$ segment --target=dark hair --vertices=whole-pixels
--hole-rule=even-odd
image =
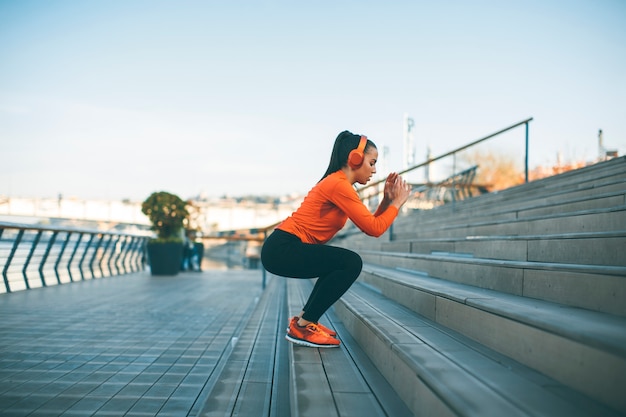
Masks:
[[[354,134],[346,130],[340,133],[337,137],[334,144],[329,164],[327,169],[320,181],[327,177],[329,175],[341,169],[347,165],[348,157],[350,152],[359,146],[361,135]],[[364,154],[372,147],[376,148],[375,144],[368,139],[364,150]]]

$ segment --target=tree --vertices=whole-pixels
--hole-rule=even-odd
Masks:
[[[476,151],[464,153],[461,159],[472,165],[478,165],[477,174],[473,184],[483,187],[490,192],[506,189],[524,183],[524,171],[518,167],[513,156],[493,150],[474,150]]]

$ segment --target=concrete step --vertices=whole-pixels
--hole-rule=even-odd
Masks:
[[[582,264],[595,265],[626,266],[626,230],[610,232],[576,233],[545,235],[515,236],[487,236],[473,237],[429,238],[395,241],[365,240],[349,244],[352,249],[379,250],[390,252],[397,252],[431,254],[437,252],[453,253],[481,258],[537,262]]]
[[[527,217],[545,216],[555,214],[561,214],[586,210],[604,209],[626,205],[626,182],[621,182],[618,189],[612,189],[609,193],[599,189],[585,190],[574,195],[570,194],[566,195],[545,194],[534,199],[527,199],[523,201],[512,200],[508,201],[493,202],[483,205],[471,207],[462,206],[453,211],[449,210],[443,211],[438,208],[418,212],[414,215],[410,214],[400,217],[397,221],[397,225],[410,224],[419,224],[421,229],[436,228],[442,224],[456,224],[477,222],[487,218],[494,220],[517,219]]]
[[[608,161],[599,162],[595,164],[537,180],[530,182],[535,187],[548,187],[556,185],[560,187],[564,185],[569,186],[586,186],[590,183],[607,178],[612,177],[620,178],[621,175],[625,173],[626,161],[626,157],[622,156]]]
[[[573,199],[583,200],[589,196],[626,192],[626,163],[612,168],[614,174],[598,173],[599,177],[592,177],[586,182],[577,177],[569,185],[566,179],[565,174],[507,189],[502,191],[481,195],[476,197],[437,207],[432,210],[426,210],[414,211],[411,215],[415,216],[423,221],[435,215],[440,219],[449,216],[455,217],[464,213],[471,215],[479,214],[485,212],[497,212],[502,207],[507,208],[513,205],[513,207],[531,208]]]
[[[522,184],[491,194],[493,197],[498,198],[499,195],[504,196],[508,199],[519,198],[523,198],[523,195],[534,192],[536,190],[554,189],[558,190],[583,188],[587,188],[618,180],[624,180],[626,177],[626,156],[615,159],[559,174]]]
[[[304,416],[336,417],[352,416],[385,417],[390,416],[407,417],[413,415],[342,325],[340,327],[331,311],[322,317],[321,322],[337,331],[342,343],[339,348],[311,348],[296,345],[283,341],[288,347],[290,367],[290,375],[291,411],[289,415],[293,417]],[[294,314],[299,313],[313,287],[309,280],[287,279],[289,310]]]
[[[539,415],[562,416],[616,416],[617,412],[556,380],[533,370],[452,330],[414,312],[379,293],[356,283],[335,306],[336,313],[348,329],[416,416],[520,416]],[[532,349],[526,340],[522,346]],[[612,392],[620,390],[615,386]]]
[[[567,199],[561,199],[557,196],[545,197],[542,205],[531,206],[527,204],[517,208],[517,213],[519,218],[570,212],[616,207],[622,206],[626,204],[626,183],[622,183],[622,190],[617,190],[607,193],[592,193],[586,189],[584,193],[577,193],[582,195],[578,195],[574,196],[570,194]]]
[[[626,316],[626,267],[616,266],[565,264],[486,259],[445,253],[421,254],[359,250],[358,252],[365,262],[392,268],[401,268],[415,271],[428,276],[486,289],[494,290],[514,295],[528,297],[615,315]]]
[[[490,216],[488,220],[480,219],[475,222],[468,222],[456,224],[439,223],[438,227],[422,229],[419,222],[410,223],[404,222],[394,225],[391,234],[394,240],[406,240],[414,238],[486,236],[491,235],[503,236],[576,233],[585,232],[609,232],[623,229],[626,222],[626,205],[603,209],[585,210],[556,214],[520,218],[500,219],[495,216]]]
[[[447,221],[457,221],[463,218],[470,219],[479,216],[483,217],[503,213],[515,213],[515,218],[530,217],[545,214],[553,214],[614,207],[624,205],[626,200],[626,183],[621,183],[617,185],[613,184],[609,190],[595,188],[563,194],[554,193],[550,194],[544,194],[533,199],[528,199],[520,201],[513,201],[491,202],[482,206],[458,209],[447,216]],[[431,217],[441,218],[441,214],[431,210]]]
[[[457,237],[462,236],[556,234],[622,230],[626,221],[626,182],[619,184],[621,190],[608,193],[592,194],[554,201],[553,197],[549,195],[542,197],[541,201],[515,201],[502,204],[491,203],[485,206],[470,208],[461,205],[455,210],[445,210],[441,207],[434,209],[405,214],[398,217],[391,228],[380,240],[405,240],[414,238]],[[349,223],[338,238],[349,238],[352,243],[370,241],[353,224]]]
[[[376,287],[382,294],[427,318],[465,335],[478,342],[594,398],[626,412],[626,399],[622,396],[621,388],[626,381],[626,318],[589,311],[497,292],[418,275],[406,271],[365,264],[361,280]]]

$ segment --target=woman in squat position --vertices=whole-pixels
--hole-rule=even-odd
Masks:
[[[390,173],[386,180],[383,199],[373,215],[361,201],[354,187],[355,183],[366,184],[376,172],[378,153],[376,145],[365,137],[344,131],[336,138],[328,167],[323,177],[310,191],[299,208],[276,228],[263,245],[261,259],[266,270],[276,275],[294,278],[318,278],[308,299],[300,314],[291,319],[286,339],[297,344],[313,347],[337,347],[340,343],[334,331],[318,323],[319,318],[346,292],[360,274],[363,261],[357,253],[343,248],[325,245],[345,224],[348,218],[367,235],[378,237],[390,227],[402,205],[407,201],[411,191],[409,185],[395,173]]]

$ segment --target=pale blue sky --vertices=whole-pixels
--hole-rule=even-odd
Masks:
[[[592,159],[597,156],[597,132],[603,128],[605,145],[626,152],[626,2],[621,0],[573,1],[256,1],[138,1],[0,0],[0,195],[44,197],[125,198],[141,200],[157,189],[172,191],[184,198],[203,192],[213,196],[221,195],[306,193],[326,169],[334,138],[342,129],[368,135],[380,148],[389,147],[388,169],[401,170],[403,113],[414,118],[417,159],[422,161],[428,145],[435,156],[530,117],[530,165],[553,163],[560,151],[564,160]],[[524,129],[518,129],[502,139],[515,144],[509,151],[520,157]]]

